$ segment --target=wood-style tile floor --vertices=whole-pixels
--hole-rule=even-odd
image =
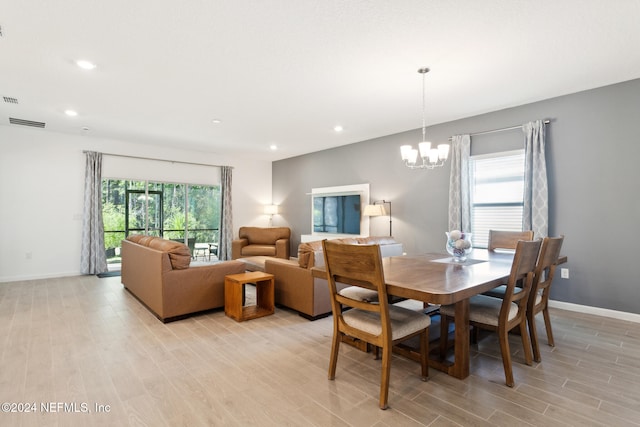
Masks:
[[[548,348],[542,323],[538,323],[542,342],[542,362],[531,367],[524,365],[518,336],[511,339],[516,387],[506,388],[497,341],[491,334],[472,347],[471,377],[461,381],[431,369],[429,382],[420,381],[418,364],[395,355],[392,363],[389,410],[381,411],[377,406],[380,372],[379,361],[351,347],[341,346],[336,381],[326,380],[333,321],[331,317],[311,322],[281,307],[271,316],[239,323],[216,311],[168,324],[161,323],[122,287],[119,277],[99,279],[92,276],[0,283],[0,401],[15,404],[2,406],[1,426],[252,426],[475,426],[640,425],[640,324],[552,309],[556,348]],[[4,412],[8,409],[33,412]]]

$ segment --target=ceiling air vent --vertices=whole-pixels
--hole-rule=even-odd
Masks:
[[[18,102],[17,98],[4,96],[3,98],[5,103],[9,103],[18,104]]]
[[[22,119],[14,118],[10,117],[9,120],[11,124],[14,124],[26,126],[39,128],[43,128],[45,127],[45,123],[44,122],[40,122]]]

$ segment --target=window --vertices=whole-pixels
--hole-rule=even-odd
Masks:
[[[217,243],[220,217],[220,186],[211,186],[126,180],[102,179],[102,190],[103,217],[108,263],[119,263],[120,242],[128,235],[138,233],[178,240],[186,241],[193,253],[197,243]]]
[[[522,231],[522,226],[524,199],[524,150],[517,150],[508,152],[494,153],[486,155],[472,156],[470,160],[472,189],[471,217],[473,233],[473,247],[487,248],[488,244],[488,233],[490,229],[514,231]]]

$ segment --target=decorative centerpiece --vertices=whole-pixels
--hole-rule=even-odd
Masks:
[[[468,255],[472,249],[471,237],[473,233],[468,233],[457,230],[453,230],[449,232],[446,232],[447,238],[446,248],[448,253],[453,257],[455,262],[462,262],[466,261]]]

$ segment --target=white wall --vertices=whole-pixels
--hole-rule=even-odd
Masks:
[[[130,143],[125,141],[99,139],[80,135],[67,135],[44,130],[0,125],[0,282],[72,275],[79,275],[85,157],[82,150],[210,164],[233,166],[233,192],[234,236],[242,225],[268,226],[268,217],[262,214],[264,204],[271,204],[271,161],[261,161],[259,155],[228,156]],[[127,159],[105,156],[103,162],[103,172],[119,175],[130,172],[129,176],[118,176],[122,178],[151,178],[164,181],[212,184],[218,182],[218,173],[213,169],[205,167]]]

